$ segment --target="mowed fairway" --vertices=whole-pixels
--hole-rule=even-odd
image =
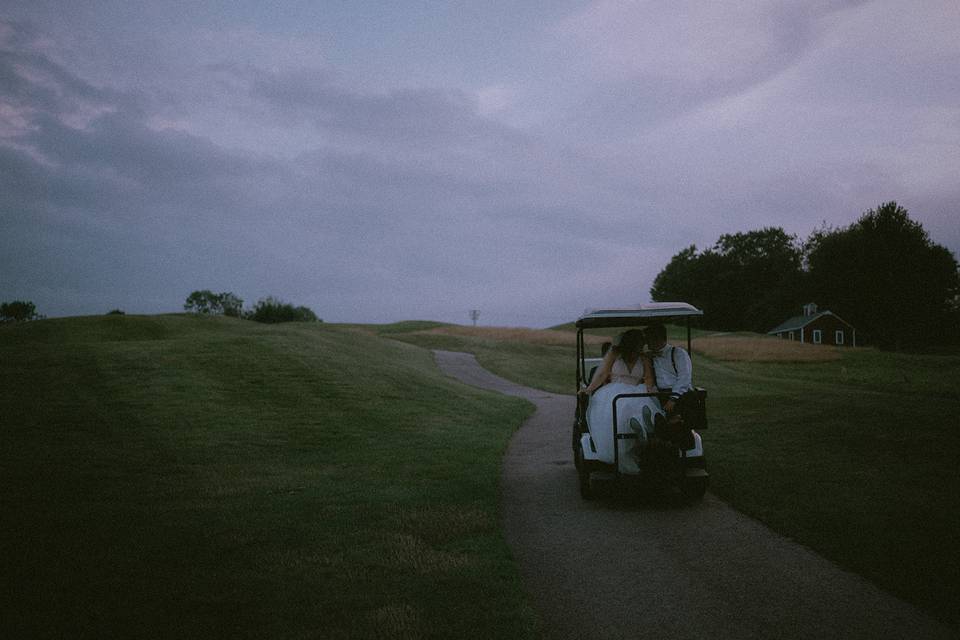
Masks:
[[[500,530],[497,503],[500,458],[509,437],[532,409],[523,401],[465,387],[439,374],[429,351],[354,331],[317,324],[260,325],[236,320],[172,315],[151,317],[112,316],[48,320],[0,329],[0,637],[243,637],[274,638],[351,637],[526,637],[534,626]]]
[[[837,350],[798,344],[791,348],[774,339],[751,335],[702,336],[694,338],[694,382],[709,389],[710,428],[704,435],[713,493],[737,508],[843,566],[866,577],[888,591],[957,627],[960,623],[957,595],[960,584],[960,474],[957,466],[960,455],[960,357],[882,353],[871,349]],[[496,329],[473,333],[435,328],[394,336],[423,346],[473,352],[484,367],[522,384],[560,393],[572,393],[574,382],[574,333],[566,345],[556,343],[555,331],[520,342],[512,329],[498,338]],[[557,424],[557,438],[569,438],[570,424]],[[698,349],[697,339],[702,339],[711,358]],[[590,343],[587,355],[599,355],[599,347]],[[674,332],[674,342],[680,344],[680,332]]]

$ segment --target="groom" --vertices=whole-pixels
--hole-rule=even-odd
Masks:
[[[668,425],[679,425],[681,397],[692,390],[692,363],[689,354],[682,348],[666,343],[666,327],[660,323],[646,327],[645,333],[648,349],[652,350],[652,361],[658,389],[671,394],[663,406],[666,416],[659,420],[667,424],[657,424],[657,431],[661,432],[665,429],[669,429]],[[686,445],[693,438],[688,427],[681,436]]]
[[[665,410],[669,416],[676,411],[681,396],[692,389],[692,363],[689,355],[683,348],[672,345],[666,343],[666,327],[660,323],[646,328],[646,335],[648,347],[653,353],[653,366],[656,376],[658,388],[663,391],[670,390],[670,397],[664,405]]]

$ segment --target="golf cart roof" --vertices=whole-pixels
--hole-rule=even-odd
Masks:
[[[576,326],[581,329],[647,325],[653,322],[663,322],[684,317],[697,316],[702,316],[703,312],[689,304],[681,302],[656,302],[615,309],[597,309],[589,310],[576,321]]]

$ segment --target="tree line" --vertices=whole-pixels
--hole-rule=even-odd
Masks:
[[[957,343],[960,329],[960,274],[957,260],[949,250],[931,240],[926,230],[895,202],[888,202],[868,211],[849,226],[837,228],[822,226],[803,241],[779,228],[769,227],[749,232],[722,235],[714,245],[701,251],[694,245],[679,251],[655,278],[650,293],[654,301],[683,300],[704,310],[703,327],[712,329],[766,332],[789,317],[799,315],[802,303],[813,302],[851,323],[857,329],[858,340],[893,348],[947,341]]]
[[[193,291],[187,298],[184,305],[184,311],[204,315],[221,315],[240,318],[264,323],[297,322],[323,322],[309,307],[290,304],[271,296],[260,299],[251,309],[243,310],[243,300],[231,292],[215,293],[208,289]]]
[[[243,309],[243,300],[231,292],[214,293],[210,290],[196,290],[188,296],[183,308],[189,312],[204,315],[221,315],[240,318],[265,323],[275,323],[296,321],[303,322],[323,322],[309,307],[290,304],[271,296],[261,299],[250,309]],[[16,300],[8,302],[0,303],[0,324],[18,323],[41,319],[46,316],[38,314],[34,303],[30,301]],[[106,315],[126,315],[122,309],[111,309]]]

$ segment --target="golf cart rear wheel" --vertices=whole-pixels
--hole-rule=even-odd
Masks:
[[[699,501],[704,497],[708,483],[708,477],[688,477],[681,480],[680,486],[681,492],[686,500],[692,502]]]

